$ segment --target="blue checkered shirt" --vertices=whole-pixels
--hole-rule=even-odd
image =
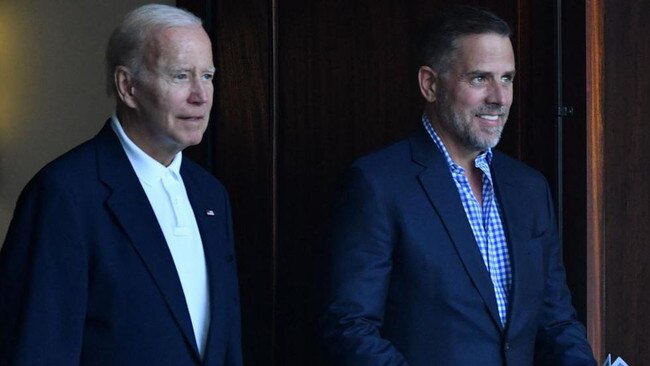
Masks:
[[[466,214],[483,259],[492,281],[501,323],[505,326],[508,303],[508,298],[512,281],[512,274],[506,238],[502,223],[499,204],[495,195],[490,169],[493,154],[490,148],[475,158],[475,167],[483,171],[482,188],[483,203],[482,207],[475,198],[468,180],[464,173],[464,169],[455,163],[450,156],[444,144],[433,128],[427,116],[423,114],[422,121],[425,128],[445,158],[461,199]]]

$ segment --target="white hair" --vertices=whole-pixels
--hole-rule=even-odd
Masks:
[[[151,42],[155,33],[162,29],[183,26],[202,25],[201,19],[188,11],[171,6],[158,4],[148,4],[140,7],[126,14],[122,22],[113,32],[109,40],[106,52],[106,87],[109,95],[116,95],[116,89],[113,78],[114,72],[117,66],[125,66],[137,76],[143,67],[145,48]]]

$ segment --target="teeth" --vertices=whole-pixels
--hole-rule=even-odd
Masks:
[[[489,120],[494,121],[498,120],[499,116],[497,115],[479,115],[480,118]]]

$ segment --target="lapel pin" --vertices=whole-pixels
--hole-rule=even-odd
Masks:
[[[214,216],[215,214],[213,210],[206,210],[206,215],[209,216]]]

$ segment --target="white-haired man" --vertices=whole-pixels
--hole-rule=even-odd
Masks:
[[[200,142],[207,125],[212,104],[214,68],[210,40],[196,15],[165,5],[147,5],[130,12],[112,34],[107,51],[107,71],[109,92],[116,97],[116,111],[96,136],[50,163],[35,176],[21,194],[0,257],[0,365],[241,365],[240,322],[237,276],[229,203],[225,189],[213,176],[182,156],[182,149]]]

